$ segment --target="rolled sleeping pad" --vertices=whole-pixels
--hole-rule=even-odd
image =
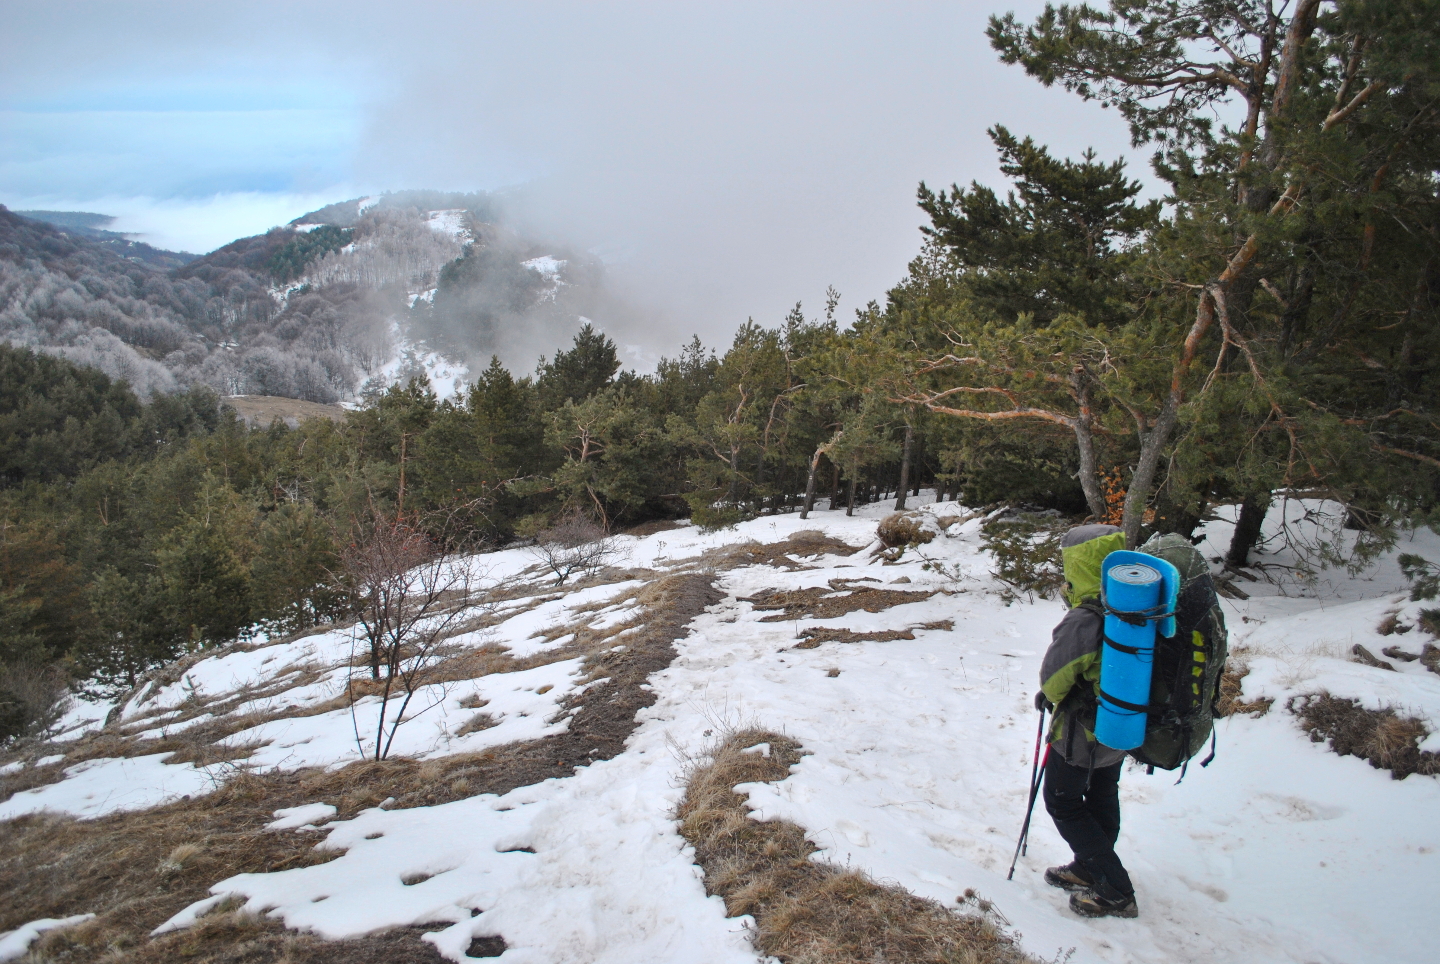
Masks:
[[[1100,694],[1097,711],[1096,738],[1102,745],[1121,750],[1136,749],[1144,743],[1158,620],[1173,625],[1174,602],[1179,586],[1179,572],[1168,562],[1144,553],[1123,550],[1110,553],[1102,564],[1102,584],[1107,611],[1104,621],[1105,642],[1101,655]],[[1125,621],[1117,612],[1146,617],[1138,624]]]

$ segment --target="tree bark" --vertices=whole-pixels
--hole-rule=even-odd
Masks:
[[[897,491],[897,497],[895,507],[898,512],[906,509],[906,497],[908,492],[913,444],[913,427],[907,423],[904,439]]]
[[[806,520],[813,506],[815,494],[817,470],[823,453],[823,446],[816,449],[810,463],[802,508],[800,515],[801,520]]]
[[[1247,565],[1250,552],[1259,540],[1262,532],[1262,525],[1271,501],[1269,493],[1247,495],[1243,501],[1226,558],[1227,565],[1242,567]]]
[[[853,516],[855,507],[856,483],[853,477],[848,482],[848,494],[846,512],[846,516]]]
[[[1078,414],[1072,425],[1076,439],[1079,461],[1079,480],[1089,509],[1097,521],[1103,519],[1106,513],[1106,506],[1099,480],[1092,428],[1092,409],[1089,377],[1082,368],[1077,367],[1072,373],[1071,380],[1078,406]]]

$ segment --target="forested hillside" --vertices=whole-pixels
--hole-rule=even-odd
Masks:
[[[205,386],[225,395],[273,395],[323,402],[368,398],[415,375],[433,375],[448,395],[456,374],[484,367],[492,353],[537,352],[575,332],[584,316],[602,319],[622,309],[606,294],[600,264],[557,247],[517,236],[501,224],[486,196],[412,191],[334,204],[261,235],[240,239],[202,257],[170,257],[113,233],[84,226],[109,220],[98,215],[37,212],[34,221],[0,208],[0,339],[58,354],[125,380],[143,396]]]
[[[927,223],[921,251],[885,301],[839,319],[836,295],[822,312],[741,325],[730,344],[712,350],[697,339],[644,376],[621,370],[614,344],[589,325],[529,374],[510,371],[487,351],[510,327],[573,316],[600,287],[599,268],[531,245],[483,220],[483,198],[400,194],[325,208],[295,225],[234,243],[169,273],[124,260],[45,226],[0,211],[3,337],[123,376],[129,387],[25,350],[6,349],[4,406],[4,618],[15,634],[6,667],[58,661],[80,686],[121,687],[187,648],[213,646],[261,625],[288,632],[353,608],[341,558],[359,531],[405,522],[440,542],[532,539],[577,516],[603,531],[684,514],[711,528],[770,513],[841,511],[931,485],[972,505],[1006,502],[1123,524],[1133,543],[1152,530],[1188,533],[1219,503],[1241,506],[1228,562],[1247,563],[1269,504],[1287,492],[1344,503],[1357,544],[1333,536],[1304,547],[1307,567],[1362,562],[1403,527],[1436,522],[1440,435],[1435,418],[1440,342],[1440,64],[1428,5],[1299,5],[1292,15],[1256,23],[1197,4],[1051,10],[1032,24],[996,18],[990,39],[1005,60],[1122,112],[1138,144],[1152,144],[1167,197],[1145,204],[1121,161],[1056,158],[1032,132],[990,131],[1008,183],[918,190]],[[249,430],[198,394],[169,394],[196,383],[222,392],[366,401],[343,422]],[[471,364],[463,391],[425,382],[425,352],[447,353]],[[1246,108],[1239,130],[1215,125],[1209,107],[1225,97]],[[40,719],[27,709],[9,732]]]

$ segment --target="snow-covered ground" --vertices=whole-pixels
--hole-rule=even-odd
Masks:
[[[438,233],[447,234],[463,244],[467,245],[473,243],[473,237],[467,225],[468,214],[464,209],[431,210],[425,214],[426,225]]]
[[[1037,720],[1030,701],[1050,629],[1063,612],[1059,602],[1003,603],[981,548],[978,519],[951,525],[935,541],[888,565],[863,552],[810,558],[797,570],[755,564],[718,572],[723,599],[694,620],[673,664],[649,680],[657,696],[621,755],[537,785],[420,809],[372,810],[313,829],[335,800],[277,814],[277,823],[323,838],[318,846],[345,853],[326,864],[215,882],[212,899],[181,912],[169,927],[183,926],[230,894],[295,926],[336,938],[422,921],[449,924],[427,938],[458,962],[474,936],[503,935],[506,962],[756,962],[741,919],[726,919],[720,899],[705,897],[698,869],[672,818],[684,762],[728,727],[754,724],[787,732],[809,753],[784,782],[746,787],[757,816],[786,818],[806,827],[820,854],[950,905],[969,887],[996,904],[1033,954],[1082,962],[1416,962],[1433,960],[1433,896],[1440,874],[1440,781],[1420,775],[1401,780],[1310,741],[1283,707],[1284,696],[1321,690],[1399,709],[1440,730],[1440,677],[1411,662],[1389,672],[1350,661],[1352,645],[1421,650],[1426,634],[1379,636],[1376,626],[1392,611],[1405,626],[1416,619],[1391,553],[1360,577],[1269,568],[1270,582],[1238,582],[1252,598],[1225,602],[1232,644],[1252,666],[1244,694],[1280,698],[1263,718],[1233,717],[1219,723],[1219,757],[1176,786],[1173,775],[1130,767],[1122,779],[1124,825],[1118,847],[1138,887],[1140,918],[1082,921],[1040,877],[1044,867],[1070,857],[1042,811],[1013,882],[1004,879],[1024,809]],[[198,662],[170,686],[139,693],[121,713],[129,730],[170,727],[187,700],[250,693],[257,707],[314,706],[338,694],[350,641],[339,631]],[[455,685],[430,702],[431,712],[403,729],[406,755],[433,757],[566,728],[553,709],[577,686],[576,665],[563,661]],[[766,518],[710,535],[690,527],[620,540],[628,566],[665,572],[707,550],[749,540],[772,544],[808,528],[866,547],[887,507],[876,505],[847,518],[840,511]],[[638,615],[628,582],[565,596],[549,591],[500,607],[494,625],[463,645],[501,645],[521,657],[565,642],[543,634],[576,625],[617,628]],[[262,769],[343,765],[357,749],[348,711],[267,722],[227,743],[266,743],[250,760]],[[109,805],[94,784],[110,779],[112,794],[156,792],[156,772],[184,768],[136,758],[124,774],[110,762],[66,769],[66,779],[5,802],[0,817],[41,807],[93,817]],[[766,590],[858,586],[936,593],[883,611],[829,619],[781,618],[744,600]],[[916,639],[795,647],[805,630],[828,626],[859,632],[912,628]],[[523,549],[487,556],[490,580],[510,580],[534,561]],[[456,737],[478,698],[500,725]],[[1440,539],[1421,531],[1400,549],[1440,559]],[[1294,563],[1272,524],[1262,563]],[[1212,521],[1202,551],[1219,556],[1231,527]],[[922,507],[936,518],[965,514],[949,503]],[[289,672],[297,683],[289,692],[267,684]],[[1295,503],[1274,512],[1304,513],[1315,508]],[[948,619],[954,629],[917,629]]]
[[[386,385],[400,383],[411,376],[422,373],[428,378],[430,386],[440,400],[457,399],[470,377],[469,367],[432,350],[423,342],[412,342],[398,319],[392,319],[390,337],[394,355],[378,370],[379,381]],[[433,289],[417,296],[430,300],[434,294]]]

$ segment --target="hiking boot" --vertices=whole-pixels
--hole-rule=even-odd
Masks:
[[[1072,894],[1069,901],[1072,911],[1082,916],[1093,918],[1112,916],[1124,918],[1138,918],[1138,907],[1134,894],[1125,895],[1103,885],[1097,889],[1089,889]]]
[[[1094,883],[1093,878],[1078,859],[1069,864],[1062,866],[1048,868],[1044,874],[1044,879],[1047,884],[1070,892],[1085,890],[1091,888]]]

